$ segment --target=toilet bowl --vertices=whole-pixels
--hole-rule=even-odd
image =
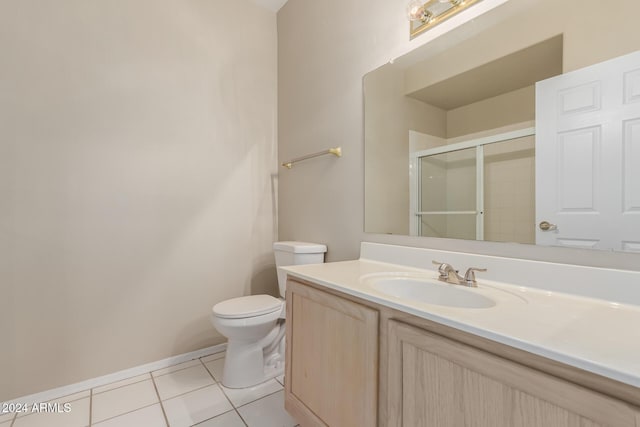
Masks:
[[[280,375],[284,372],[285,328],[285,301],[268,295],[253,295],[235,298],[218,303],[212,309],[211,321],[215,328],[228,339],[222,379],[222,384],[229,388],[243,388],[250,387]],[[302,242],[275,242],[274,247],[276,266],[308,264],[324,262],[325,245]],[[280,294],[284,299],[286,288],[286,274],[278,270],[278,282]]]
[[[222,381],[223,385],[230,388],[240,388],[249,387],[258,383],[282,374],[284,366],[284,358],[272,351],[267,356],[274,356],[265,361],[264,349],[275,343],[281,329],[284,336],[283,321],[284,317],[283,313],[284,301],[267,295],[257,295],[231,299],[215,305],[212,310],[212,322],[214,326],[220,333],[228,338],[228,342]]]

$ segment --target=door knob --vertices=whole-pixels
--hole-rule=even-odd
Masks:
[[[541,223],[540,221],[539,227],[541,230],[546,231],[557,230],[557,225],[549,223],[548,221],[542,221]]]

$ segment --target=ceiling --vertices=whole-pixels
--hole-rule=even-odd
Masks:
[[[275,12],[276,12],[288,1],[286,0],[251,0],[255,3],[259,5]]]

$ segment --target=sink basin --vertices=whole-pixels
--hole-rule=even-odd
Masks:
[[[482,308],[489,308],[495,306],[496,302],[492,299],[479,293],[475,288],[468,288],[458,285],[452,285],[433,279],[404,276],[376,276],[364,278],[363,282],[367,284],[372,288],[388,296],[442,306],[477,309]]]

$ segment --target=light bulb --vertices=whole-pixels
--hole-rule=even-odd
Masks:
[[[406,8],[407,18],[411,21],[421,20],[424,19],[425,11],[423,3],[419,0],[411,0],[408,4]]]

